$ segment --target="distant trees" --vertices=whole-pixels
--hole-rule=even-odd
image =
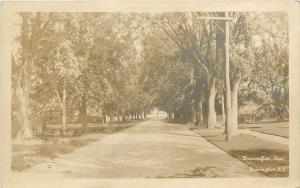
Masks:
[[[220,14],[214,13],[202,13],[197,12],[193,13],[183,13],[163,15],[159,18],[155,22],[164,32],[177,46],[184,59],[181,60],[190,63],[189,70],[191,74],[190,84],[192,88],[193,97],[191,97],[192,115],[194,117],[190,117],[194,123],[199,124],[200,120],[205,119],[208,128],[213,128],[216,124],[215,98],[217,93],[216,88],[216,83],[220,76],[223,64],[224,48],[224,34],[218,34],[221,26],[217,24],[218,22],[214,20],[206,20],[200,18],[205,17],[217,16]],[[204,112],[202,110],[203,106],[207,107]],[[206,116],[203,119],[202,111]],[[220,39],[216,40],[217,36]]]

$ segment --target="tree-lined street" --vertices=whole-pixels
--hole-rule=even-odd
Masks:
[[[283,12],[226,12],[190,12],[124,13],[102,12],[20,12],[15,14],[16,35],[12,43],[13,49],[11,53],[12,77],[11,131],[12,141],[12,169],[16,171],[65,177],[226,177],[234,177],[264,175],[270,177],[288,177],[289,158],[288,144],[289,114],[289,84],[288,15]],[[154,121],[155,117],[164,119]],[[269,159],[261,162],[262,157]],[[49,164],[44,162],[53,161]]]

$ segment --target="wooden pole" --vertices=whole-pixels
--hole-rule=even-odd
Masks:
[[[233,21],[235,19],[228,17],[228,12],[225,12],[225,16],[223,17],[201,17],[198,19],[213,20],[224,20],[225,22],[225,31],[223,31],[225,36],[225,64],[224,68],[225,84],[226,104],[226,116],[225,125],[226,139],[228,142],[231,138],[232,134],[232,124],[231,97],[230,75],[230,71],[229,54],[229,21]]]
[[[232,134],[231,121],[232,123],[231,100],[231,95],[230,76],[230,72],[229,53],[229,21],[225,21],[225,70],[224,68],[225,74],[225,81],[226,99],[226,119],[225,123],[226,131],[226,139],[228,142],[231,138]],[[228,12],[225,12],[225,17],[229,16],[228,15]]]

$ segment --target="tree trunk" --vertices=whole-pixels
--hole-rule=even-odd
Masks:
[[[62,126],[61,130],[63,135],[67,134],[66,133],[67,127],[67,96],[66,85],[66,81],[64,77],[63,84],[63,88],[62,103]]]
[[[21,139],[25,139],[32,138],[33,136],[31,128],[31,126],[29,118],[29,86],[24,83],[24,88],[19,87],[17,90],[17,96],[19,100],[20,110],[19,117],[21,125],[20,131],[18,132],[17,137],[17,138]]]
[[[105,114],[105,122],[108,123],[110,122],[110,118],[109,114]]]
[[[125,115],[124,109],[122,109],[121,114],[122,118],[122,122],[125,122],[126,120],[126,113]]]
[[[198,104],[197,109],[198,107],[196,114],[196,125],[201,125],[201,122],[203,122],[203,107],[202,109],[203,96],[202,99],[198,101]]]
[[[208,89],[208,118],[207,127],[210,128],[214,128],[216,124],[216,119],[215,102],[215,94],[216,96],[215,83],[216,79],[213,75],[209,78]]]
[[[114,117],[112,112],[110,112],[109,115],[110,122],[111,124],[114,120]]]
[[[82,132],[86,132],[87,126],[87,113],[86,100],[86,96],[84,93],[81,97],[81,103],[80,116],[81,126]]]
[[[207,93],[205,96],[205,100],[203,100],[202,105],[202,111],[203,117],[203,121],[207,126],[208,118],[208,104],[207,99],[208,101]]]
[[[191,123],[192,125],[196,125],[196,109],[195,105],[196,107],[196,103],[192,109],[191,116]]]
[[[47,122],[46,117],[43,117],[42,120],[42,128],[41,126],[42,130],[42,136],[45,137],[46,135]]]
[[[200,91],[197,97],[195,105],[195,125],[200,125],[201,123],[202,121],[203,123],[203,115],[202,104],[204,99],[204,95],[203,88],[200,88]]]
[[[119,123],[121,120],[119,112],[117,115],[117,122]]]
[[[141,119],[145,118],[144,117],[144,111],[142,111],[141,115]]]
[[[237,135],[239,134],[238,129],[238,94],[240,79],[238,79],[233,85],[231,96],[231,100],[232,104],[231,103],[232,111],[232,135]]]
[[[178,120],[178,112],[176,111],[174,111],[174,119],[177,120]]]
[[[28,23],[29,18],[28,17],[28,13],[24,13],[23,15],[22,13],[21,38],[22,53],[21,57],[23,65],[20,79],[18,83],[19,87],[18,88],[17,95],[19,99],[20,105],[20,114],[21,126],[20,130],[17,135],[17,138],[21,139],[32,138],[33,136],[31,128],[31,124],[29,119],[30,97],[31,76],[33,67],[32,66],[32,62],[30,61],[30,57],[32,58],[29,50],[31,50],[25,47],[30,43],[30,31]]]
[[[106,115],[107,114],[102,114],[102,124],[105,124],[106,122],[106,118],[107,120]]]
[[[100,107],[99,111],[100,123],[102,124],[106,123],[104,121],[104,115],[102,110]]]
[[[222,119],[224,123],[226,118],[225,115],[225,108],[224,99],[224,95],[222,92],[221,99],[222,113]]]

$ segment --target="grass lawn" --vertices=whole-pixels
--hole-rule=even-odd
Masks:
[[[289,153],[288,146],[275,143],[263,140],[254,136],[243,134],[236,136],[232,137],[231,141],[225,141],[225,135],[223,135],[223,131],[219,131],[213,130],[210,131],[194,130],[197,133],[202,136],[210,142],[221,149],[225,151],[234,157],[245,163],[249,166],[249,170],[254,170],[259,172],[263,174],[268,177],[287,177],[289,174],[289,168],[288,170],[289,162]]]
[[[97,140],[96,135],[94,135],[89,137],[85,136],[72,138],[50,138],[46,140],[42,144],[38,145],[12,145],[12,165],[11,167],[13,171],[21,171],[34,165],[43,162],[49,161],[62,154],[65,154],[70,152],[77,148],[81,147],[90,143]]]
[[[245,124],[241,124],[240,123],[239,128],[244,129],[249,129],[253,131],[259,132],[267,134],[275,135],[287,138],[289,138],[289,122],[275,122],[273,123],[257,123]]]
[[[103,129],[102,133],[98,133],[85,134],[80,136],[64,138],[62,137],[49,137],[45,139],[42,139],[43,143],[41,144],[24,145],[20,145],[12,144],[12,160],[11,169],[14,171],[21,171],[34,165],[40,163],[44,162],[48,162],[62,154],[70,153],[77,148],[84,146],[92,142],[94,142],[102,138],[107,134],[111,134],[112,133],[117,132],[130,127],[142,121],[132,121],[134,122],[129,122],[118,124],[112,124],[105,126],[105,129]],[[40,141],[37,137],[36,139]]]
[[[268,134],[275,135],[287,138],[289,138],[289,129],[284,127],[270,127],[266,128],[262,127],[263,128],[256,128],[250,129],[250,130],[263,133]]]

